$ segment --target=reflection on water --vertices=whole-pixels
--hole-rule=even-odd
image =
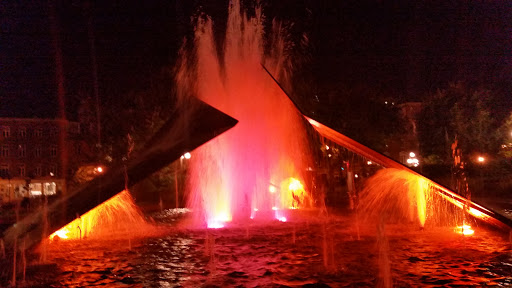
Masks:
[[[328,219],[292,219],[288,222],[256,223],[246,226],[234,227],[209,231],[184,229],[175,224],[162,226],[161,236],[131,241],[131,251],[127,240],[97,241],[63,241],[51,244],[49,255],[56,268],[49,271],[33,271],[31,276],[34,285],[61,287],[95,286],[116,287],[314,287],[376,287],[379,275],[379,251],[377,227],[360,227],[361,237],[359,241],[348,217],[332,216]],[[477,227],[473,236],[463,236],[454,232],[453,227],[439,228],[430,228],[420,231],[417,226],[387,225],[385,231],[387,239],[392,283],[397,287],[457,287],[489,285],[512,286],[512,256],[509,243],[498,235]],[[325,269],[323,253],[329,253],[330,265]],[[329,249],[323,249],[323,238],[331,242]],[[214,247],[209,247],[209,240]]]

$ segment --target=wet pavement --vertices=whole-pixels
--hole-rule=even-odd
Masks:
[[[508,238],[481,227],[476,227],[474,236],[465,236],[455,233],[453,227],[443,227],[420,229],[413,225],[385,225],[377,232],[377,227],[370,225],[359,227],[359,237],[351,218],[340,216],[325,218],[303,218],[288,222],[249,223],[215,230],[187,229],[162,215],[155,217],[158,221],[172,224],[159,224],[160,235],[139,239],[62,241],[49,245],[49,265],[31,267],[27,273],[27,286],[54,287],[308,287],[374,287],[386,280],[396,287],[464,287],[499,286],[504,287],[512,285],[512,253]]]

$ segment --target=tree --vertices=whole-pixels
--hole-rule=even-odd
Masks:
[[[502,143],[500,153],[504,158],[510,161],[512,161],[512,112],[500,128],[499,130],[499,134],[502,138]]]
[[[470,88],[460,83],[450,84],[448,88],[440,90],[429,96],[424,103],[424,107],[418,118],[420,149],[423,157],[439,158],[446,164],[451,162],[450,145],[456,137],[465,156],[474,153],[487,153],[494,154],[499,151],[501,140],[499,129],[501,122],[499,118],[493,116],[493,102],[494,96],[491,90]]]

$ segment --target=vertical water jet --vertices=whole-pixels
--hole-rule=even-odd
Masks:
[[[209,17],[201,17],[197,20],[194,39],[195,48],[192,54],[184,56],[178,68],[176,79],[180,95],[189,95],[196,96],[207,103],[239,120],[239,124],[230,131],[196,150],[191,160],[188,180],[189,198],[189,205],[200,211],[200,222],[205,223],[210,227],[222,227],[224,223],[237,219],[244,219],[258,217],[266,211],[275,218],[286,219],[283,210],[290,208],[286,194],[292,195],[289,189],[282,189],[274,193],[268,186],[280,187],[282,182],[291,177],[301,179],[307,160],[305,132],[300,115],[291,102],[260,66],[262,62],[276,75],[283,75],[287,59],[285,49],[286,43],[279,25],[274,22],[273,36],[264,37],[264,19],[261,7],[257,7],[251,17],[244,13],[239,0],[230,3],[224,42],[221,50],[215,40],[213,22]],[[271,38],[270,51],[265,51],[266,40]]]

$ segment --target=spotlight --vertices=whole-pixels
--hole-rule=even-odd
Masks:
[[[276,187],[274,185],[270,185],[269,188],[269,192],[271,193],[275,193],[276,191]]]

